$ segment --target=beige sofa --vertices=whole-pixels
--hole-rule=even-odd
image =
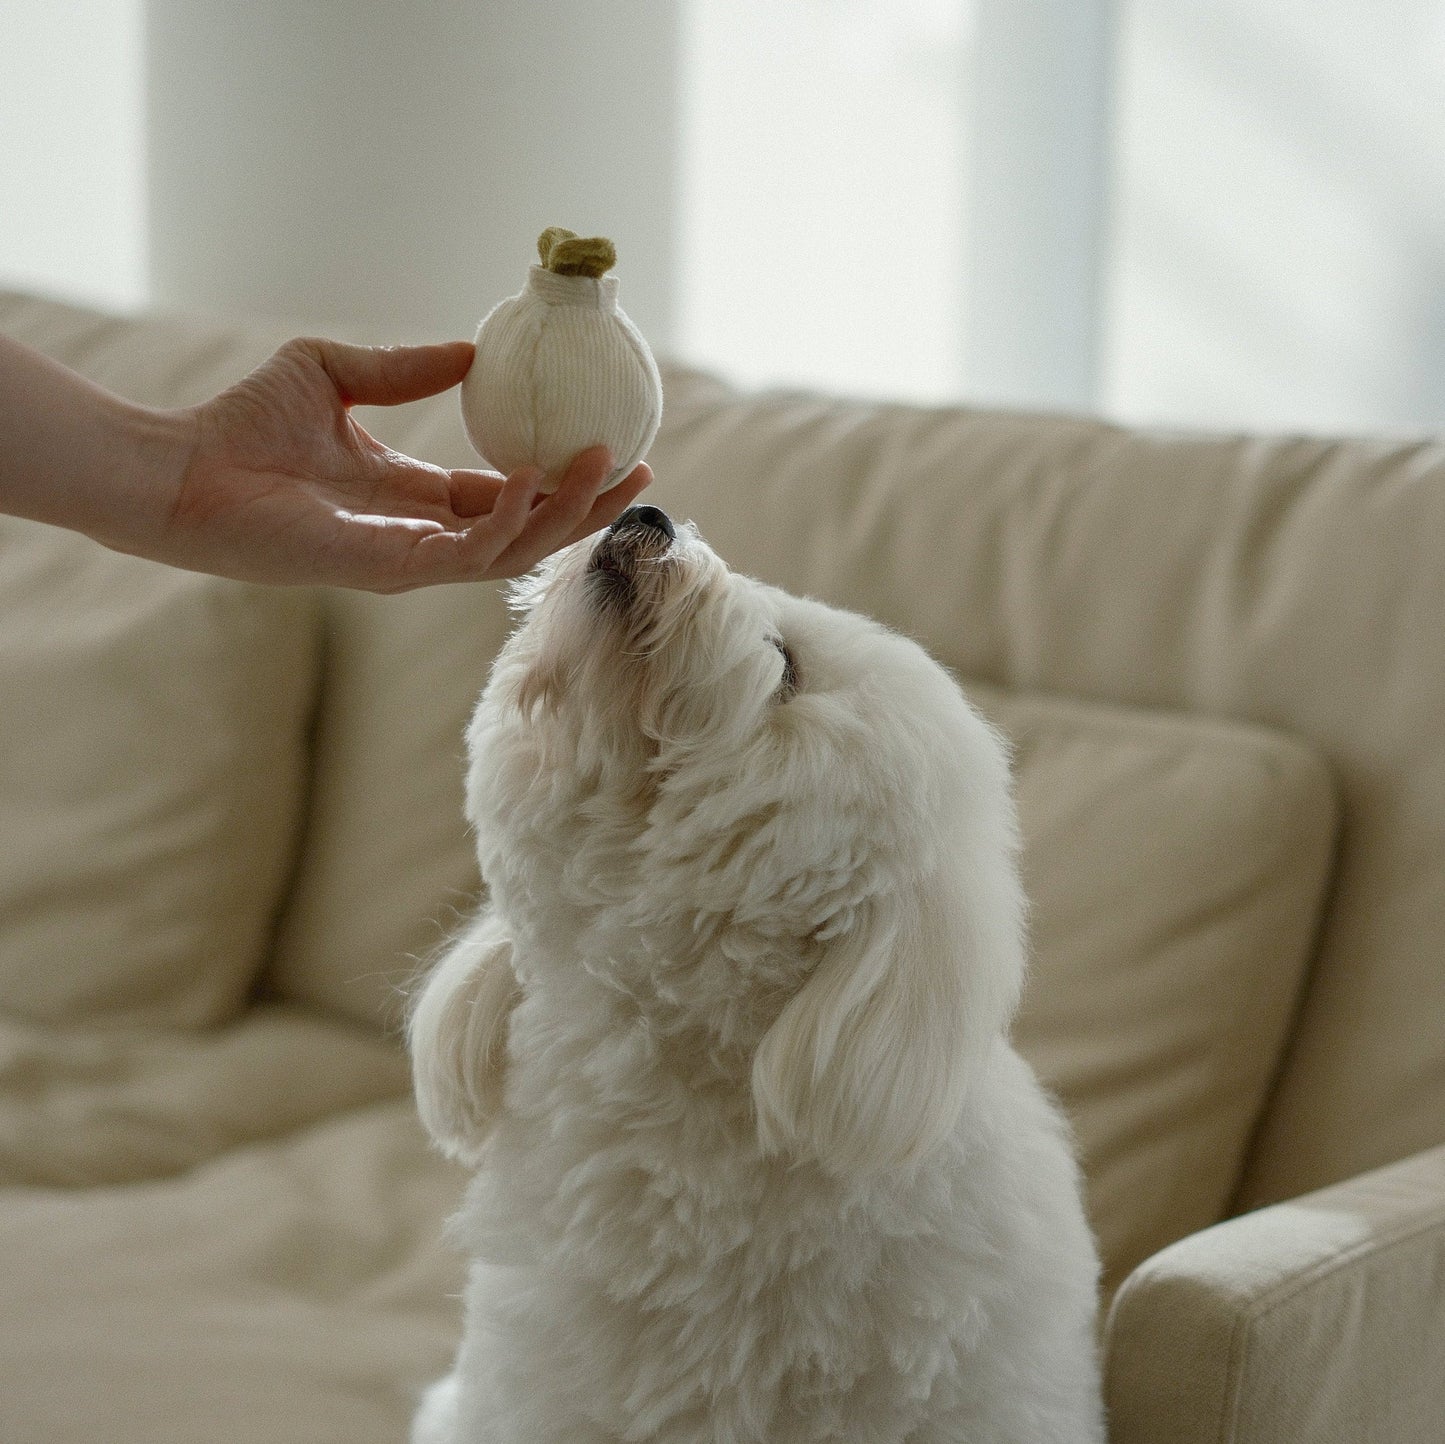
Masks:
[[[1106,1365],[1112,1436],[1119,1443],[1445,1441],[1445,446],[1427,444],[1161,436],[1058,418],[738,393],[673,366],[651,500],[690,517],[738,568],[883,618],[927,643],[1015,738],[1036,960],[1018,1037],[1074,1116],[1107,1265]],[[463,1179],[419,1135],[395,1038],[402,985],[478,891],[461,815],[461,727],[507,621],[494,587],[440,589],[397,598],[252,588],[155,567],[36,525],[0,519],[0,1441],[375,1444],[403,1438],[416,1389],[450,1360],[461,1266],[440,1236]],[[171,406],[210,395],[270,352],[288,329],[116,318],[15,295],[0,296],[0,328],[137,400]],[[468,464],[453,397],[365,419],[386,440],[436,461]]]

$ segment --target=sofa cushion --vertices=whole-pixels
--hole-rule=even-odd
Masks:
[[[0,1186],[18,1183],[70,1188],[132,1182],[182,1172],[239,1145],[292,1132],[339,1112],[409,1092],[409,1070],[400,1048],[370,1030],[323,1018],[294,1005],[269,1004],[248,1009],[236,1022],[208,1030],[57,1029],[0,1016]]]
[[[443,1220],[459,1201],[462,1177],[428,1148],[408,1100],[360,1110],[283,1140],[242,1148],[175,1178],[79,1192],[17,1187],[0,1191],[0,1381],[0,1439],[58,1444],[188,1444],[212,1439],[233,1444],[394,1444],[404,1438],[419,1387],[448,1368],[459,1335],[462,1262],[442,1240]]]
[[[395,1032],[407,987],[425,959],[476,905],[480,883],[463,815],[464,727],[507,626],[506,610],[494,586],[482,585],[428,589],[393,598],[338,592],[326,596],[328,644],[315,736],[313,800],[303,855],[279,925],[269,982],[282,996]]]
[[[1112,707],[974,686],[974,700],[1014,740],[1025,880],[1032,907],[1033,970],[1016,1031],[1018,1045],[1064,1102],[1073,1120],[1087,1175],[1091,1215],[1101,1240],[1107,1290],[1158,1248],[1226,1216],[1238,1184],[1245,1152],[1277,1070],[1317,928],[1336,832],[1332,782],[1317,754],[1295,739],[1243,724]]]
[[[35,1022],[196,1028],[231,1016],[240,1008],[266,957],[275,911],[293,857],[305,794],[306,754],[318,638],[313,597],[300,592],[262,589],[160,566],[109,551],[81,536],[38,524],[0,517],[0,816],[0,1011]]]

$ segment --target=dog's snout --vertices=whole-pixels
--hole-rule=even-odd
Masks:
[[[630,507],[619,516],[609,528],[609,532],[616,533],[632,530],[661,533],[669,542],[675,539],[676,532],[673,522],[666,512],[655,506],[644,504]]]
[[[654,586],[667,572],[662,563],[672,553],[676,532],[672,520],[662,509],[650,505],[637,505],[628,508],[610,525],[592,550],[588,571],[596,580],[596,594],[613,612],[630,610],[638,601],[637,583],[640,576],[648,577]]]

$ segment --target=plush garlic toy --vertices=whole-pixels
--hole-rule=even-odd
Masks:
[[[554,491],[573,456],[592,445],[606,444],[616,462],[608,487],[625,477],[646,454],[659,428],[662,405],[660,376],[647,343],[617,303],[618,279],[606,274],[615,263],[615,250],[609,239],[580,237],[555,226],[543,232],[537,244],[542,263],[531,266],[523,291],[497,305],[483,321],[477,335],[475,360],[461,387],[461,412],[470,441],[489,466],[506,475],[529,463],[545,470],[544,491]]]

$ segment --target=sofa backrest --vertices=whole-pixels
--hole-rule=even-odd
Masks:
[[[957,672],[1003,686],[1257,723],[1305,739],[1329,764],[1344,822],[1307,988],[1238,1190],[1241,1205],[1287,1196],[1445,1138],[1445,888],[1445,656],[1438,641],[1445,616],[1445,451],[1438,444],[1162,436],[1067,418],[861,404],[792,394],[742,398],[717,381],[671,367],[652,500],[697,524],[731,564],[777,584],[870,613],[914,635]],[[478,889],[461,816],[461,724],[508,622],[497,588],[469,586],[389,598],[323,593],[314,772],[298,871],[279,911],[269,987],[351,1015],[395,1022],[401,985]],[[0,327],[139,401],[169,406],[209,395],[267,355],[288,329],[110,318],[17,297],[0,297]],[[444,465],[473,464],[450,397],[363,420],[384,440]]]
[[[1445,445],[1149,434],[1075,418],[856,403],[801,395],[742,396],[716,380],[676,367],[666,369],[666,419],[652,455],[655,503],[694,521],[730,564],[786,588],[869,613],[916,637],[957,673],[1012,688],[1253,722],[1305,739],[1327,760],[1344,816],[1332,884],[1294,1031],[1238,1188],[1238,1207],[1287,1196],[1445,1140],[1445,647],[1445,566]],[[462,716],[508,623],[492,590],[471,597],[335,598],[318,765],[335,769],[318,790],[336,815],[333,841],[307,849],[307,867],[344,870],[352,898],[390,885],[397,900],[424,899],[433,857],[455,857],[438,830],[415,836],[415,809],[435,813],[458,786],[460,752],[436,745],[434,713],[421,732],[400,725],[409,683],[443,693]],[[282,937],[282,968],[312,977],[324,942],[330,982],[356,973],[338,947],[332,907],[308,896],[305,877]],[[471,462],[452,404],[368,419],[381,436],[444,465]],[[399,942],[407,927],[399,911],[390,924],[349,914],[365,938]],[[358,830],[380,849],[366,876],[353,853]],[[448,887],[466,897],[468,864],[447,863]],[[415,792],[375,787],[378,771]]]

